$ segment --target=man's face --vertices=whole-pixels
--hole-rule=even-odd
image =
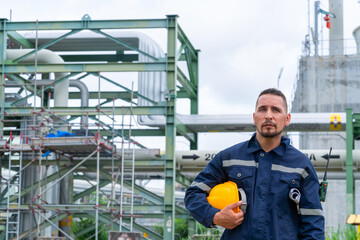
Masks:
[[[285,126],[289,126],[291,116],[286,111],[282,97],[270,94],[266,94],[259,97],[255,111],[253,114],[253,120],[256,127],[256,130],[262,137],[269,138],[275,137],[281,134]]]

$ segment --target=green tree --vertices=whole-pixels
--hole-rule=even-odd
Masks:
[[[95,239],[95,229],[92,230],[82,234],[81,232],[88,228],[92,226],[95,226],[95,219],[93,218],[80,218],[80,220],[78,221],[74,221],[72,228],[72,230],[76,236],[77,232],[79,234],[81,234],[81,236],[77,236],[76,239],[81,240],[91,239]],[[98,239],[101,240],[107,240],[108,238],[108,231],[102,227],[100,226],[98,229]]]

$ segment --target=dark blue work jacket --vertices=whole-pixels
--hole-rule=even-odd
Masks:
[[[324,219],[319,198],[319,182],[315,171],[308,157],[290,145],[290,139],[282,137],[280,146],[269,152],[263,151],[256,139],[255,133],[250,140],[240,143],[218,153],[195,179],[191,186],[186,190],[185,203],[187,209],[196,220],[208,228],[213,226],[213,217],[219,210],[208,203],[206,198],[211,189],[216,185],[230,180],[236,183],[238,187],[244,189],[247,200],[247,207],[242,224],[231,230],[226,229],[223,234],[222,239],[256,239],[263,240],[267,239],[276,240],[309,239],[315,240],[324,238]],[[289,193],[292,188],[298,189],[301,194],[299,206],[289,198]]]

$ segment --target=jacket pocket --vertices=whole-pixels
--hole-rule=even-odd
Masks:
[[[289,188],[300,188],[300,180],[301,180],[298,174],[289,174],[283,173],[280,177],[280,181],[287,184]]]
[[[247,199],[248,205],[251,200],[253,185],[254,181],[252,169],[236,168],[231,168],[233,169],[229,170],[229,180],[235,182],[240,190],[241,187],[245,193]]]

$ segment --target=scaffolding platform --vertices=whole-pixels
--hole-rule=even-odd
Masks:
[[[45,138],[31,138],[31,144],[34,149],[42,149],[43,151],[62,152],[73,155],[84,154],[89,154],[97,149],[97,141],[99,140],[100,152],[106,152],[111,154],[112,150],[116,151],[116,146],[107,140],[100,137],[98,140],[97,136],[77,136],[73,137],[67,137]]]
[[[33,150],[30,144],[11,144],[11,149],[10,148],[10,144],[5,139],[1,139],[0,142],[0,152],[9,152],[10,150],[13,152],[18,152],[22,151],[25,152],[29,152],[33,151]]]

